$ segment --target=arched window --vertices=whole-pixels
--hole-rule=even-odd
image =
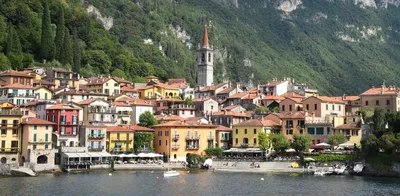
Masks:
[[[4,164],[7,163],[7,158],[6,157],[2,157],[0,161],[2,161],[0,162]]]
[[[47,164],[48,163],[48,159],[47,156],[43,155],[42,155],[38,157],[37,160],[37,164]]]
[[[74,147],[74,142],[72,141],[70,141],[70,143],[69,147]]]

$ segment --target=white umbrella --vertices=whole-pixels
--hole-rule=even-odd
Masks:
[[[134,154],[133,154],[129,154],[124,157],[126,157],[133,158],[138,156]]]
[[[344,144],[339,144],[339,147],[346,147],[344,148],[354,147],[354,144],[350,143],[342,143]]]
[[[318,143],[320,144],[316,144],[316,146],[321,147],[329,147],[332,145],[325,143]]]
[[[147,157],[148,157],[146,153],[139,153],[137,156],[142,158]]]
[[[120,154],[119,156],[118,154],[118,157],[123,158],[123,157],[127,157],[128,156],[124,154]]]
[[[303,159],[306,161],[315,161],[315,159],[308,157]]]
[[[208,160],[207,158],[203,165],[206,166],[212,166],[212,159],[209,158]]]
[[[155,156],[153,157],[163,157],[163,155],[156,153],[149,153]]]
[[[296,150],[294,149],[287,149],[286,152],[296,152]]]

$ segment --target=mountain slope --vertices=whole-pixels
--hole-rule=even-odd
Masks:
[[[66,25],[71,31],[77,27],[82,49],[82,74],[94,74],[111,72],[138,81],[153,73],[163,79],[171,77],[185,77],[190,83],[195,84],[196,68],[196,51],[202,38],[202,31],[205,24],[209,25],[210,42],[215,49],[215,82],[220,82],[225,80],[236,81],[251,85],[267,82],[273,78],[291,77],[308,84],[327,94],[356,94],[373,85],[378,85],[384,82],[396,85],[400,78],[400,56],[398,52],[400,40],[400,7],[400,0],[221,0],[112,0],[88,0],[83,2],[69,0],[58,0],[51,3],[53,25],[57,24],[57,4],[63,4],[66,8]],[[35,45],[39,44],[42,6],[38,0],[30,0],[22,4],[33,12],[27,14],[35,20],[28,23],[35,34],[29,35],[19,23],[25,19],[11,20],[12,11],[0,8],[0,12],[4,19],[3,25],[11,24],[17,27],[26,61],[24,65],[29,64],[29,55],[32,55],[35,61],[41,61],[38,49]],[[6,46],[5,33],[0,29],[0,46]],[[5,58],[0,53],[0,62]],[[87,7],[91,13],[87,13]]]

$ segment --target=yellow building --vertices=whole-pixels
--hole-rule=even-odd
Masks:
[[[142,99],[159,99],[167,97],[171,98],[174,97],[178,97],[179,95],[179,86],[175,85],[170,85],[160,82],[157,77],[153,76],[149,76],[147,79],[147,83],[145,87],[137,88],[139,96]]]
[[[5,111],[13,109],[16,105],[10,102],[6,101],[1,101],[0,104],[0,111]]]
[[[258,134],[262,132],[269,134],[275,131],[280,129],[280,122],[278,121],[276,116],[271,116],[271,118],[269,119],[254,119],[246,121],[233,125],[233,132],[232,136],[233,140],[233,147],[239,147],[243,148],[252,147],[257,148],[259,147],[258,138]]]
[[[155,152],[165,155],[169,157],[170,161],[186,161],[187,155],[192,154],[205,155],[205,150],[209,148],[213,148],[216,140],[216,130],[217,126],[209,124],[202,124],[196,121],[175,121],[162,124],[154,125],[154,146]]]
[[[53,93],[49,88],[42,86],[40,87],[36,87],[38,88],[34,89],[34,93],[37,100],[52,100],[53,98]]]
[[[0,112],[1,129],[0,140],[0,163],[8,163],[15,162],[19,160],[19,154],[21,153],[20,130],[20,124],[23,113],[19,110],[9,110]]]
[[[134,146],[134,130],[129,129],[128,127],[114,126],[108,126],[106,130],[107,140],[106,147],[108,152],[116,153],[125,152],[131,152]]]
[[[334,124],[333,133],[341,133],[345,135],[348,141],[347,143],[356,144],[359,148],[361,144],[361,140],[364,140],[361,127],[361,117],[356,115],[352,115],[354,116],[346,116],[345,125],[342,119],[341,124]],[[337,117],[334,121],[338,121]]]
[[[52,151],[52,135],[53,127],[54,123],[44,120],[36,118],[24,118],[21,123],[21,133],[22,143],[21,158],[21,162],[27,162],[35,164],[35,170],[49,170],[53,169],[54,165],[54,154]]]
[[[52,83],[54,83],[54,88],[65,87],[72,87],[78,90],[79,90],[79,75],[74,73],[69,69],[54,67],[49,67],[45,69],[46,75],[44,79]]]
[[[111,96],[119,95],[120,93],[120,85],[115,79],[110,76],[105,77],[101,76],[97,77],[92,77],[88,79],[88,83],[86,85],[88,91],[92,91],[96,93],[103,93],[108,95]]]

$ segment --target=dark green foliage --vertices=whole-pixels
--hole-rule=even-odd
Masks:
[[[151,148],[152,150],[153,146],[152,143],[154,138],[154,134],[152,133],[136,132],[134,135],[134,150],[137,154],[139,148],[140,149],[145,147],[147,148]]]
[[[110,74],[113,76],[119,77],[122,78],[127,78],[126,74],[125,73],[125,72],[118,68],[114,69],[114,71]]]
[[[272,144],[272,148],[277,152],[280,153],[284,153],[290,147],[290,143],[288,139],[281,133],[279,134],[272,134],[271,139]]]
[[[331,154],[320,154],[316,156],[305,156],[305,158],[313,158],[315,161],[320,162],[324,162],[341,161],[350,161],[355,160],[356,157],[352,156],[354,155],[349,155]]]
[[[44,6],[42,20],[41,42],[41,46],[40,51],[42,59],[48,60],[52,60],[54,57],[55,47],[53,38],[52,33],[51,23],[49,7],[47,0],[43,0]]]
[[[205,150],[206,155],[211,156],[221,157],[222,155],[222,149],[220,148],[209,148]]]
[[[72,67],[73,71],[78,72],[81,66],[81,48],[79,44],[79,40],[77,31],[74,28],[73,41],[73,63]]]
[[[292,148],[296,150],[298,152],[303,152],[308,151],[312,144],[312,137],[310,135],[306,134],[301,134],[303,135],[298,134],[295,134],[294,137],[293,143],[291,144]]]
[[[157,121],[153,114],[151,114],[151,113],[147,111],[145,112],[139,116],[139,123],[138,125],[145,127],[152,127],[152,126],[157,124]]]
[[[55,40],[55,59],[65,64],[64,62],[66,61],[65,56],[64,56],[66,51],[65,50],[65,41],[64,37],[66,33],[65,23],[64,16],[64,9],[61,5],[58,12],[58,19],[56,35]]]
[[[347,142],[347,140],[346,136],[342,133],[333,133],[335,134],[330,134],[327,139],[328,139],[328,143],[332,146],[332,148],[335,146],[339,146],[337,145]]]
[[[64,53],[63,51],[61,62],[62,64],[66,64],[73,65],[73,50],[72,41],[70,37],[70,34],[68,28],[65,29],[64,40],[63,47]]]
[[[374,109],[373,122],[374,133],[378,138],[384,134],[385,131],[386,133],[386,126],[385,128],[386,123],[386,119],[385,112],[382,108],[378,107]]]
[[[184,100],[184,104],[187,105],[194,105],[193,101],[191,100],[193,99],[187,98]]]
[[[86,50],[88,51],[84,51],[82,61],[85,67],[86,66],[88,65],[92,66],[95,71],[95,73],[108,73],[109,70],[111,66],[111,60],[106,53],[102,50]]]
[[[22,53],[21,45],[18,34],[13,26],[11,26],[8,28],[7,37],[7,41],[5,50],[5,54],[8,55],[12,53],[16,55],[21,55]]]

